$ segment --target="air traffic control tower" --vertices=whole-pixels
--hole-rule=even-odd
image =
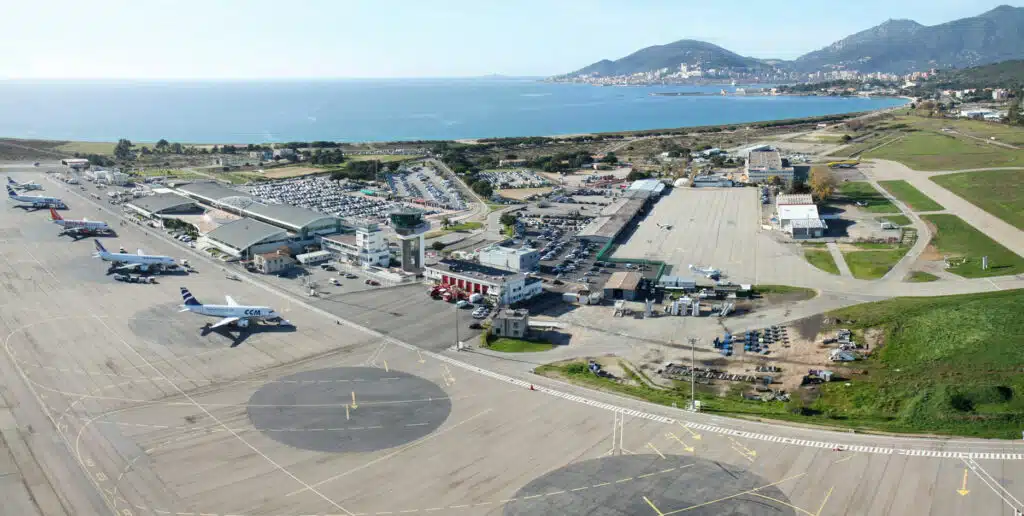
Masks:
[[[403,271],[420,274],[424,268],[425,252],[424,235],[430,229],[430,224],[423,219],[423,213],[419,210],[408,208],[402,208],[391,213],[390,218],[392,226],[401,242],[401,267]]]

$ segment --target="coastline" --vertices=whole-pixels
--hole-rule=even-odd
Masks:
[[[408,140],[368,141],[337,141],[341,147],[378,146],[392,146],[402,144],[420,145],[446,142],[470,144],[476,144],[486,140],[509,140],[523,138],[546,138],[556,140],[591,137],[636,138],[658,135],[681,135],[694,133],[722,132],[735,130],[740,127],[749,127],[755,129],[837,121],[905,108],[906,104],[883,107],[877,109],[816,116],[765,120],[742,123],[730,123],[710,125],[665,127],[635,130],[589,132],[503,137],[481,137],[473,138]],[[65,144],[107,144],[114,145],[114,141],[72,140],[52,138],[31,138],[0,136],[0,142],[41,142]],[[221,145],[276,144],[285,141],[271,142],[237,141],[233,142],[211,141],[209,142],[178,142],[184,145],[204,147]],[[154,145],[155,141],[141,140],[131,140],[136,145]],[[914,98],[901,96],[892,98],[899,98],[911,103]]]

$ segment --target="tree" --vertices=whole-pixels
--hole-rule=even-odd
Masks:
[[[441,224],[441,228],[443,229],[448,227],[451,226],[451,219],[447,216],[446,216],[442,218]]]
[[[170,147],[170,151],[175,154],[182,154],[183,152],[183,148],[181,143],[180,143],[174,142],[176,143],[172,143]]]
[[[845,134],[841,136],[840,139],[842,143],[847,143],[851,141],[852,139],[851,135]]]
[[[442,242],[440,241],[436,241],[431,244],[431,248],[436,251],[444,250],[445,246],[446,245]]]
[[[1008,108],[1007,120],[1010,125],[1024,125],[1024,120],[1021,116],[1020,103],[1021,92],[1018,92],[1011,101]]]
[[[626,178],[627,181],[633,181],[650,178],[651,176],[649,173],[642,171],[633,168]]]
[[[119,140],[114,149],[114,157],[120,160],[125,160],[130,159],[132,151],[132,144],[130,140],[124,139],[119,139]]]
[[[820,201],[826,200],[834,194],[837,184],[836,178],[831,169],[824,167],[813,167],[810,174],[810,186],[812,194]]]
[[[517,215],[513,213],[507,212],[501,215],[499,220],[502,225],[507,226],[514,226],[518,219]]]
[[[487,198],[491,197],[493,193],[493,188],[490,183],[484,180],[478,180],[480,181],[473,182],[470,186],[472,190],[481,196]]]
[[[161,139],[156,143],[155,148],[156,152],[160,153],[164,153],[168,151],[169,143],[166,139]]]
[[[618,159],[614,152],[608,152],[600,161],[607,164],[618,164]]]

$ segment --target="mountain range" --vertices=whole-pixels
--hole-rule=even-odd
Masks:
[[[746,69],[750,71],[767,71],[772,70],[802,72],[842,69],[856,70],[862,73],[880,72],[901,73],[939,68],[959,68],[1024,58],[1024,8],[1003,5],[980,15],[927,27],[911,20],[889,20],[877,26],[857,33],[791,61],[758,59],[742,56],[707,42],[685,39],[664,45],[647,47],[618,60],[601,60],[566,76],[590,75],[627,75],[666,68],[678,69],[680,64],[699,65],[705,69]]]

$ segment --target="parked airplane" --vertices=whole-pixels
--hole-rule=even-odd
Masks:
[[[40,184],[32,182],[20,183],[16,182],[9,177],[7,179],[8,185],[9,185],[16,189],[27,190],[40,190],[43,188]]]
[[[208,328],[213,329],[228,325],[233,325],[240,328],[247,328],[251,323],[272,322],[281,325],[291,326],[290,322],[282,318],[271,308],[264,306],[239,305],[231,296],[226,296],[226,305],[201,304],[184,286],[180,288],[184,303],[181,307],[180,312],[191,312],[206,316],[221,317],[222,319],[212,324],[207,324]]]
[[[78,220],[64,219],[52,206],[50,209],[51,219],[54,223],[66,229],[67,230],[73,228],[82,228],[94,230],[108,230],[109,228],[108,223],[101,221],[92,221],[85,219]]]
[[[123,253],[124,252],[114,253],[108,252],[98,240],[94,240],[97,252],[94,256],[99,258],[104,261],[113,262],[116,266],[120,266],[122,270],[158,271],[170,268],[176,268],[178,265],[173,258],[166,256],[148,255],[144,254],[143,250],[139,249],[137,254]]]
[[[657,225],[660,229],[671,230],[673,226],[670,224],[665,224],[657,223]]]
[[[65,228],[58,233],[58,236],[72,236],[76,241],[83,238],[99,236],[109,236],[113,235],[113,231],[108,228],[97,228],[75,227],[70,228]]]
[[[690,264],[689,267],[690,270],[704,275],[710,279],[717,279],[721,276],[721,271],[717,269],[707,266],[697,266]]]
[[[22,203],[28,203],[34,208],[44,208],[48,207],[55,208],[66,209],[65,203],[60,199],[52,197],[38,196],[20,195],[9,185],[7,185],[8,197],[11,200]]]

